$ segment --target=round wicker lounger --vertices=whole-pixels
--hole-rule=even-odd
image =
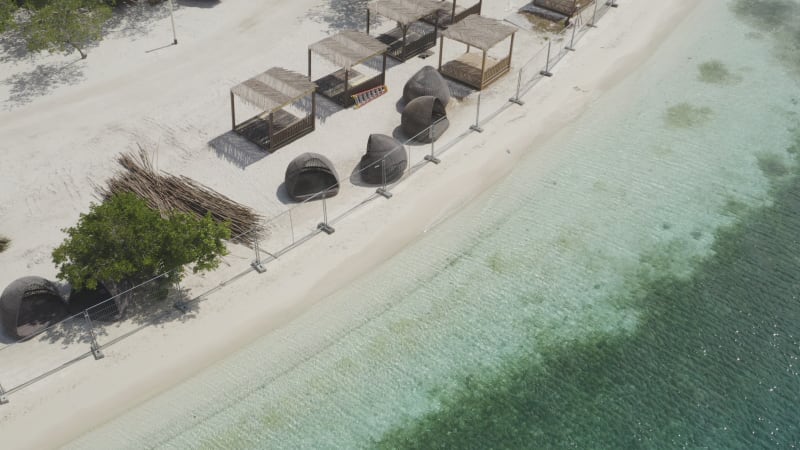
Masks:
[[[8,336],[18,339],[26,338],[67,317],[68,311],[66,304],[53,283],[43,278],[34,276],[27,276],[14,281],[6,287],[0,296],[0,317],[5,332]]]

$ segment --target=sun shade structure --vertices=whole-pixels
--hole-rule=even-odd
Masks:
[[[370,31],[371,16],[381,16],[397,22],[398,26],[391,30],[378,36],[379,40],[389,46],[388,55],[403,62],[435,46],[438,35],[438,16],[443,7],[443,2],[434,0],[375,0],[367,3],[367,35]],[[423,19],[433,17],[433,24],[424,23]]]
[[[272,152],[315,130],[315,110],[316,106],[314,94],[317,86],[307,79],[304,75],[278,67],[274,67],[233,87],[230,92],[232,126],[233,130],[268,151]],[[265,112],[257,115],[237,125],[235,111],[235,97]],[[284,108],[309,96],[311,105],[310,112],[304,117],[297,117]]]
[[[68,316],[68,310],[66,304],[53,283],[43,278],[34,276],[28,276],[16,280],[7,286],[0,296],[0,313],[4,330],[11,337],[18,339],[27,338],[62,320]]]
[[[553,11],[568,17],[574,16],[578,12],[590,4],[589,0],[534,0],[532,5],[552,11]]]
[[[290,197],[297,202],[312,198],[320,199],[333,197],[339,193],[339,179],[332,163],[323,155],[308,152],[298,156],[287,166],[284,185]]]
[[[406,83],[403,90],[403,100],[408,103],[418,97],[425,96],[432,96],[438,98],[445,107],[450,99],[450,90],[446,80],[442,76],[433,66],[425,66],[410,78]]]
[[[520,11],[527,12],[544,18],[551,21],[558,22],[567,20],[577,14],[591,3],[590,0],[534,0],[520,9]]]
[[[443,31],[440,47],[439,64],[439,72],[448,77],[461,82],[478,90],[483,89],[510,71],[514,39],[517,28],[501,21],[476,15],[471,15]],[[456,59],[442,65],[442,56],[444,48],[444,37],[460,42],[467,45],[467,51]],[[487,51],[510,36],[510,46],[507,56],[498,60],[488,56]],[[482,53],[469,52],[471,47],[477,47]]]
[[[386,58],[387,45],[372,37],[367,34],[356,31],[346,30],[310,45],[308,49],[308,80],[312,79],[312,53],[317,54],[342,69],[315,81],[318,87],[317,92],[344,107],[351,107],[355,102],[351,96],[355,93],[374,88],[385,84]],[[368,78],[352,68],[378,55],[383,55],[381,73],[375,76]]]
[[[431,96],[423,96],[415,99],[408,103],[402,113],[401,118],[401,128],[406,135],[418,142],[428,143],[437,140],[448,129],[449,125],[444,104],[438,98]]]
[[[401,178],[408,164],[407,160],[406,151],[402,143],[389,136],[381,134],[371,134],[368,139],[366,154],[362,156],[359,164],[359,168],[362,180],[367,183],[374,185],[380,185],[393,182]]]
[[[439,23],[443,25],[450,25],[457,22],[470,15],[475,14],[480,14],[482,9],[482,0],[480,0],[468,7],[461,6],[457,0],[450,2],[445,0],[441,0],[441,12],[439,18]],[[428,18],[424,19],[430,23],[435,19],[428,16]]]

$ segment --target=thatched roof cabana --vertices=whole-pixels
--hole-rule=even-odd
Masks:
[[[323,155],[308,152],[298,156],[287,166],[284,185],[289,196],[296,201],[301,201],[311,198],[319,199],[333,197],[339,193],[339,179],[334,167],[330,160]]]
[[[533,3],[536,6],[553,11],[568,17],[572,17],[582,9],[589,5],[590,1],[588,0],[534,0]]]
[[[408,164],[405,147],[397,140],[389,136],[381,134],[371,134],[368,139],[366,154],[362,156],[359,164],[359,168],[362,180],[367,183],[375,185],[380,185],[393,182],[401,178]]]
[[[441,7],[439,15],[439,24],[444,25],[451,25],[470,15],[475,14],[480,15],[482,8],[482,0],[480,0],[467,7],[463,7],[458,0],[452,0],[452,2],[445,0],[440,0]]]
[[[386,17],[399,25],[392,30],[378,36],[379,40],[389,46],[388,54],[398,60],[405,61],[434,46],[438,35],[438,15],[443,6],[440,1],[432,0],[373,0],[367,4],[367,35],[370,31],[371,15]],[[434,16],[433,25],[422,22],[424,18]]]
[[[312,53],[315,53],[342,69],[315,81],[318,87],[317,92],[343,106],[348,107],[354,104],[353,93],[377,87],[385,84],[386,58],[387,45],[372,37],[367,34],[356,31],[346,30],[312,44],[308,48],[308,79],[312,80]],[[369,78],[355,71],[353,67],[379,55],[383,56],[381,72],[376,76]]]
[[[315,130],[315,96],[316,85],[301,74],[278,67],[274,67],[233,87],[230,92],[232,123],[232,129],[264,149],[271,152]],[[238,97],[245,102],[264,111],[240,124],[236,124],[234,97]],[[309,96],[311,97],[311,111],[304,117],[298,117],[283,108]]]
[[[27,338],[62,320],[68,316],[68,310],[66,304],[53,283],[43,278],[34,276],[27,276],[14,281],[6,287],[0,296],[0,314],[3,327],[8,336],[18,339]]]
[[[442,31],[443,36],[467,45],[466,53],[442,66],[442,57],[444,48],[444,37],[441,41],[440,47],[439,72],[448,77],[464,83],[476,89],[481,90],[495,81],[510,70],[514,39],[517,28],[501,21],[477,15],[472,15]],[[498,60],[488,56],[487,51],[510,36],[510,46],[507,56]],[[472,47],[478,48],[483,54],[469,53]]]
[[[433,66],[424,66],[408,80],[404,86],[403,93],[403,101],[409,102],[418,97],[425,96],[433,96],[437,98],[446,106],[450,99],[450,91],[447,83],[439,72]]]
[[[411,101],[404,109],[401,116],[401,128],[406,135],[418,142],[422,142],[426,143],[437,140],[449,127],[449,121],[448,121],[444,104],[438,98],[431,96],[421,96]]]

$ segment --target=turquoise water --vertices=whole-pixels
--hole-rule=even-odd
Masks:
[[[784,0],[708,0],[644,64],[570,127],[527,159],[502,183],[399,255],[285,327],[266,336],[190,380],[76,441],[73,448],[361,448],[795,448],[800,441],[800,250],[800,2]]]

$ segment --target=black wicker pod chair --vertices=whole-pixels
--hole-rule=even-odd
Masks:
[[[361,178],[365,183],[376,185],[380,185],[384,183],[384,173],[386,183],[391,183],[401,178],[408,165],[406,151],[402,143],[389,136],[381,134],[371,134],[368,139],[366,154],[360,160],[359,167]]]
[[[449,127],[449,122],[447,118],[445,107],[438,98],[431,96],[423,96],[415,99],[408,103],[402,113],[401,118],[401,128],[407,137],[412,138],[416,141],[426,143],[437,140]]]
[[[425,66],[412,76],[405,85],[403,91],[403,100],[408,103],[418,97],[425,96],[432,96],[438,98],[445,107],[450,99],[450,91],[449,86],[443,76],[432,66]]]
[[[68,316],[67,306],[53,283],[43,278],[34,276],[30,276],[16,279],[6,287],[0,296],[0,315],[5,333],[10,337],[18,339],[27,338],[60,321]]]
[[[329,159],[320,154],[308,152],[300,155],[290,162],[285,172],[285,187],[288,194],[294,201],[301,201],[311,198],[328,198],[337,195],[339,191],[339,179],[334,167]]]

